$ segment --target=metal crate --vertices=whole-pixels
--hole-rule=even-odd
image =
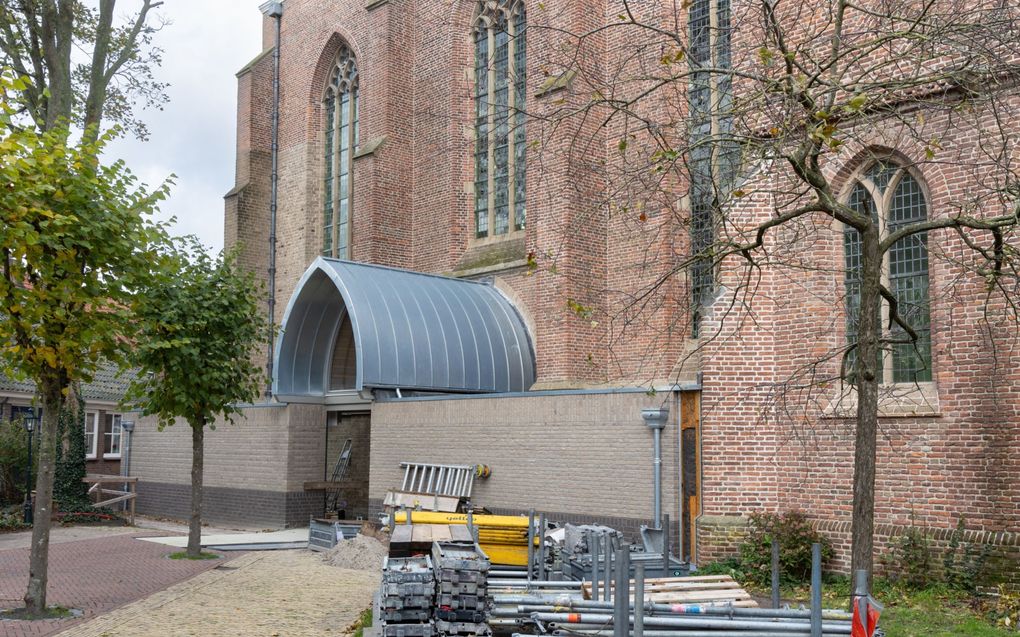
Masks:
[[[308,547],[313,550],[320,551],[327,551],[334,547],[340,539],[350,539],[356,536],[360,530],[362,523],[349,523],[338,521],[324,520],[312,518],[309,523],[309,534]]]
[[[402,623],[383,623],[381,628],[382,632],[382,637],[433,637],[437,634],[435,624],[429,620],[429,622],[416,624]]]
[[[436,630],[445,635],[458,635],[484,637],[491,636],[492,632],[490,627],[486,623],[470,622],[450,622],[442,620],[436,620],[435,623]]]

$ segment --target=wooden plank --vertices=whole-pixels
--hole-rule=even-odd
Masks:
[[[733,582],[731,583],[694,583],[682,585],[677,584],[650,586],[652,587],[645,587],[645,591],[649,593],[662,592],[679,592],[709,590],[742,590],[738,583]],[[634,591],[634,586],[629,589]],[[614,588],[610,585],[610,589]]]
[[[740,588],[739,584],[729,576],[694,576],[690,577],[668,578],[654,578],[645,580],[645,590],[649,592],[668,590],[704,590],[714,588],[724,589],[729,588]],[[630,590],[634,589],[634,580],[630,580]],[[614,588],[615,584],[610,582],[610,589]]]
[[[445,496],[412,492],[388,491],[382,504],[386,507],[400,508],[405,507],[412,510],[420,509],[439,512],[451,513],[456,512],[460,502],[459,498],[451,496]]]
[[[391,537],[391,543],[406,544],[410,543],[412,540],[412,525],[398,525],[394,527]]]
[[[710,583],[668,584],[645,586],[646,592],[661,592],[697,590],[710,590],[741,589],[742,587],[735,582],[726,583],[722,582]],[[614,587],[611,583],[609,587],[612,591]],[[628,588],[633,591],[634,587],[633,585]]]
[[[691,602],[715,600],[741,600],[750,599],[750,595],[744,591],[696,591],[698,592],[681,593],[675,592],[646,595],[646,599],[655,603],[668,603]]]
[[[451,533],[451,541],[458,542],[473,542],[474,538],[466,526],[462,525],[449,525],[449,529]]]
[[[451,529],[450,525],[433,525],[433,541],[450,541],[452,537]]]
[[[104,501],[95,503],[94,506],[99,507],[108,506],[112,504],[136,498],[136,494],[132,493],[128,493],[119,497]]]
[[[84,477],[81,481],[88,483],[121,483],[136,484],[139,477],[108,475],[91,475],[91,474]]]
[[[429,524],[414,524],[412,527],[412,538],[411,542],[414,544],[425,543],[431,543],[433,540],[433,525]]]
[[[735,580],[729,575],[709,575],[707,576],[686,576],[658,578],[645,578],[645,584],[656,584],[680,582],[734,582]]]

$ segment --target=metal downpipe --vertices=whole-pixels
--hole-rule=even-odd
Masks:
[[[271,130],[270,221],[269,226],[268,303],[268,315],[270,331],[267,347],[267,384],[264,397],[272,399],[272,382],[274,371],[275,330],[273,326],[275,318],[276,292],[275,288],[276,272],[277,215],[278,201],[278,160],[280,101],[280,66],[281,26],[283,11],[283,2],[267,2],[259,7],[265,15],[275,20],[275,40],[273,56],[273,96]]]
[[[661,433],[666,424],[669,414],[669,406],[660,408],[642,409],[642,417],[647,425],[653,432],[653,517],[656,530],[662,528],[662,472]]]

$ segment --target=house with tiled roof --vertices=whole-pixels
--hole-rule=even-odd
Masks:
[[[116,365],[105,365],[98,370],[91,382],[82,385],[81,392],[86,408],[85,436],[86,440],[86,473],[120,475],[123,444],[122,420],[123,415],[118,406],[125,393],[130,382],[130,374],[119,374]],[[26,380],[17,380],[0,374],[0,421],[34,419],[38,422],[42,415],[41,403],[36,397],[35,384]]]

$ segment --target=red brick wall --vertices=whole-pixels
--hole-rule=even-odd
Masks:
[[[553,126],[541,117],[584,103],[622,68],[639,63],[626,31],[608,30],[584,43],[593,73],[576,77],[567,89],[537,97],[541,85],[566,65],[563,30],[579,32],[616,20],[619,2],[528,3],[528,109],[538,117],[528,122],[528,224],[522,240],[508,242],[498,257],[472,239],[472,0],[450,2],[287,0],[283,21],[277,298],[278,321],[298,278],[320,252],[322,220],[322,90],[337,47],[346,42],[359,60],[361,145],[386,138],[373,153],[354,159],[353,258],[441,274],[475,270],[509,291],[533,326],[540,387],[647,383],[703,375],[703,560],[735,544],[741,516],[753,510],[805,509],[845,548],[843,525],[849,517],[852,445],[848,422],[825,415],[832,391],[792,391],[790,379],[801,380],[810,363],[842,346],[842,236],[827,220],[815,219],[771,237],[770,247],[813,267],[748,271],[732,260],[720,275],[723,295],[706,322],[700,358],[686,359],[696,343],[689,340],[687,295],[683,272],[672,273],[688,249],[683,184],[666,180],[622,194],[611,189],[614,178],[638,167],[633,155],[620,150],[619,140],[643,150],[652,142],[635,120],[590,118]],[[932,333],[939,412],[935,416],[881,419],[878,522],[891,528],[913,523],[949,529],[962,513],[973,530],[995,532],[1020,527],[1020,455],[1010,452],[1020,441],[1020,373],[1012,341],[990,342],[982,330],[982,282],[960,277],[951,260],[965,253],[958,238],[934,232],[930,241],[948,258],[932,260]],[[237,180],[227,201],[226,243],[244,245],[243,262],[262,274],[265,270],[269,187],[269,124],[272,59],[268,54],[239,76]],[[895,148],[917,161],[929,189],[931,214],[949,214],[982,175],[950,166],[980,165],[979,130],[959,124],[936,161],[926,161],[922,148],[901,148],[902,130],[874,130],[868,143]],[[771,201],[750,190],[732,219],[748,227],[772,213]],[[673,3],[631,3],[632,7],[669,28]],[[861,146],[849,144],[831,170],[841,180],[854,168]],[[683,123],[683,94],[654,103]],[[591,309],[590,317],[568,310],[568,300]],[[539,261],[534,273],[521,263],[530,253]],[[947,127],[936,117],[921,126],[936,131]],[[1004,324],[1000,307],[990,324]],[[795,235],[798,243],[784,252],[785,242]],[[754,296],[731,296],[752,286]]]
[[[846,340],[842,308],[842,235],[839,226],[816,218],[798,228],[797,253],[799,267],[773,267],[761,283],[761,293],[745,307],[718,317],[737,294],[740,265],[735,261],[723,273],[724,292],[716,302],[709,327],[722,335],[703,352],[704,504],[706,538],[728,538],[720,519],[741,516],[754,509],[806,511],[837,544],[836,568],[848,568],[849,522],[852,506],[853,422],[836,416],[831,407],[838,394],[838,382],[806,389],[809,368],[820,378],[836,377],[839,358],[813,368],[810,364],[838,352]],[[929,234],[934,409],[880,418],[876,497],[877,554],[887,552],[890,540],[911,525],[933,530],[944,546],[945,536],[963,517],[971,539],[992,542],[1000,574],[1015,576],[1016,552],[1013,532],[1020,524],[1020,459],[1012,451],[1020,443],[1016,327],[1002,301],[985,302],[987,290],[981,277],[968,270],[970,256],[957,234],[941,231]],[[943,139],[947,150],[931,161],[920,147],[910,145],[895,124],[866,134],[830,166],[838,185],[858,165],[863,146],[894,147],[922,175],[929,193],[929,216],[949,215],[980,192],[987,167],[982,148],[990,140],[991,114],[976,113],[973,121],[929,121],[932,130],[950,131]],[[752,221],[770,213],[768,207],[749,201],[739,210]],[[774,261],[793,233],[777,233],[769,244]],[[705,543],[702,559],[716,558],[725,541],[714,539]],[[884,397],[883,406],[891,409],[897,401]]]

